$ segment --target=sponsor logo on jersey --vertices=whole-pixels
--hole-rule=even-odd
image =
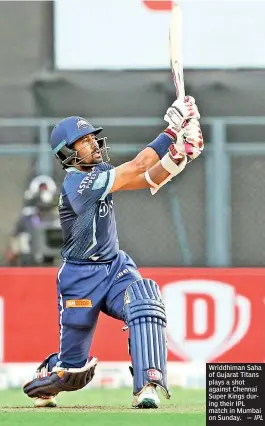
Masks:
[[[124,275],[129,273],[129,269],[127,268],[125,268],[125,269],[121,271],[117,274],[116,279],[118,279],[124,276]]]
[[[99,217],[103,218],[107,216],[110,210],[113,209],[113,200],[109,201],[111,202],[106,203],[105,199],[104,201],[101,201],[99,209]]]
[[[141,276],[139,272],[136,269],[130,267],[126,268],[121,271],[117,274],[116,279],[117,280],[125,275],[129,273],[131,273],[135,275],[135,279],[136,278],[138,274],[140,279],[141,277]]]
[[[79,186],[79,188],[77,192],[81,195],[82,195],[84,190],[87,189],[89,189],[95,180],[97,176],[97,173],[93,172],[91,172],[82,180]]]
[[[79,300],[67,300],[66,303],[66,308],[81,308],[92,307],[92,301],[89,299],[83,299]]]

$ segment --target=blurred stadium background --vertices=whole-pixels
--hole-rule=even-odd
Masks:
[[[164,129],[163,114],[174,99],[174,90],[169,63],[167,45],[168,27],[172,1],[130,0],[59,0],[53,1],[0,1],[0,49],[2,61],[0,72],[0,175],[1,201],[0,240],[0,371],[0,403],[6,389],[18,387],[31,373],[32,367],[49,352],[57,351],[57,322],[55,296],[55,278],[61,242],[56,206],[63,172],[52,157],[49,146],[49,134],[54,124],[63,116],[80,115],[89,119],[95,126],[102,125],[110,146],[111,162],[116,165],[128,160]],[[140,267],[160,283],[169,311],[169,341],[170,379],[172,386],[203,389],[205,385],[204,367],[206,361],[239,362],[263,362],[265,358],[265,340],[262,332],[265,285],[263,264],[265,255],[265,221],[264,217],[265,183],[264,157],[265,153],[265,59],[261,51],[265,36],[262,20],[265,10],[264,2],[252,0],[212,1],[182,0],[184,24],[183,39],[186,92],[194,96],[201,110],[206,149],[201,158],[191,164],[177,180],[169,184],[153,198],[147,191],[116,193],[115,204],[121,247],[129,253]],[[121,326],[102,316],[96,337],[95,352],[103,363],[94,387],[116,388],[131,385],[127,373],[126,336],[120,332]],[[47,176],[56,183],[54,188]]]

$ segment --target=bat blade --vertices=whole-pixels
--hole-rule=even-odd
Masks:
[[[173,76],[173,80],[176,90],[177,99],[184,99],[185,95],[185,89],[183,72],[182,51],[182,16],[180,6],[176,3],[174,3],[173,6],[169,31],[169,50],[171,67]]]
[[[170,60],[173,77],[173,81],[175,86],[176,92],[176,98],[180,100],[184,100],[185,96],[185,90],[183,70],[182,53],[182,15],[181,10],[179,4],[174,2],[173,7],[170,25],[169,34],[169,48]],[[189,143],[185,143],[185,149],[187,154],[193,152],[193,148]],[[184,129],[178,135],[180,138],[184,133]],[[192,161],[191,158],[188,163]]]

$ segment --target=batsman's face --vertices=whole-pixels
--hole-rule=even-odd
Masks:
[[[76,141],[73,145],[74,151],[75,149],[78,153],[77,155],[79,159],[82,159],[82,163],[87,164],[95,164],[100,163],[102,162],[102,158],[98,143],[94,134],[90,134]]]

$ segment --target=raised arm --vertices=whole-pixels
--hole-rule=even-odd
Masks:
[[[165,177],[166,173],[165,171],[159,162],[166,154],[174,138],[168,127],[165,132],[161,134],[133,159],[133,160],[123,164],[115,169],[115,180],[110,192],[114,192],[120,190],[126,190],[146,188],[150,187],[150,183],[147,182],[144,176],[145,172],[155,166],[155,169],[150,173],[154,175],[154,179],[162,182]],[[188,97],[183,101],[175,101],[167,111],[165,117],[166,122],[170,118],[172,125],[174,126],[175,132],[179,132],[182,128],[182,125],[188,120],[199,115],[197,107],[195,103],[190,103]]]
[[[147,147],[137,155],[134,159],[119,166],[115,168],[115,178],[114,183],[110,191],[110,192],[114,192],[121,189],[123,187],[133,181],[138,177],[146,172],[154,164],[160,160],[156,152],[150,147]]]
[[[171,173],[163,167],[161,161],[158,161],[154,166],[150,168],[144,173],[138,176],[124,186],[119,189],[122,190],[133,190],[151,188],[157,188],[170,177],[171,180]],[[185,168],[186,164],[186,158],[185,154],[180,154],[179,158],[176,159],[175,163],[179,168],[178,174]]]
[[[148,166],[148,161],[141,166],[141,173],[138,177],[138,188],[129,188],[132,189],[138,189],[143,186],[141,186],[141,182],[145,185],[143,178],[148,185],[143,187],[150,187],[152,193],[156,193],[158,189],[169,181],[173,177],[179,174],[185,167],[187,163],[187,158],[186,154],[180,153],[176,150],[174,142],[170,144],[167,154],[164,155],[162,159],[149,169]],[[127,182],[127,186],[136,186],[137,184],[135,176],[132,184]],[[127,163],[117,168],[120,172],[122,166],[125,170],[125,178],[127,177],[126,172],[126,167]],[[115,182],[110,192],[115,192]],[[117,187],[116,191],[121,188],[116,186]],[[151,148],[146,148],[147,151]]]
[[[152,188],[151,190],[152,194],[156,193],[159,188],[165,184],[168,180],[169,175],[165,171],[159,160],[161,160],[166,154],[171,144],[175,143],[175,149],[180,153],[186,154],[189,158],[194,159],[198,157],[203,150],[204,147],[202,134],[199,122],[200,115],[197,107],[194,98],[187,96],[184,102],[188,110],[187,114],[189,115],[180,127],[179,122],[180,118],[179,105],[179,101],[175,101],[171,107],[167,111],[164,118],[168,123],[168,126],[163,133],[158,136],[155,140],[148,145],[150,147],[155,151],[157,155],[152,155],[152,159],[147,173],[142,173],[122,186],[119,190],[132,190],[148,188]]]

